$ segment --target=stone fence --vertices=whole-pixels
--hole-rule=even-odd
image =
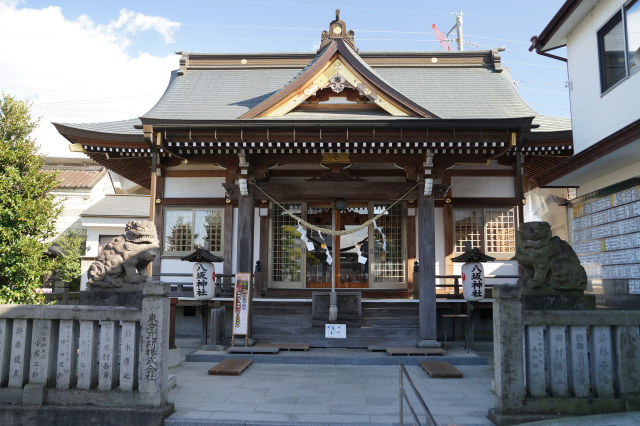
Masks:
[[[0,305],[0,424],[10,424],[22,417],[40,421],[38,412],[47,414],[43,424],[60,424],[65,420],[70,420],[70,412],[80,413],[73,424],[88,422],[117,407],[120,420],[135,421],[136,417],[126,417],[143,409],[146,420],[139,424],[158,424],[171,408],[167,402],[168,384],[167,352],[168,348],[169,316],[168,283],[148,283],[143,286],[142,309],[107,306],[58,306]],[[28,407],[32,410],[30,414],[25,414]],[[152,421],[154,411],[158,416]]]
[[[522,311],[518,287],[514,285],[494,286],[494,359],[496,407],[489,411],[489,418],[499,425],[518,423],[561,416],[581,415],[640,410],[640,311],[603,310],[541,311]]]

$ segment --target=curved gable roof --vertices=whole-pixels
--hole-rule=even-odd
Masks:
[[[341,74],[356,89],[367,96],[382,108],[394,115],[406,115],[424,118],[438,118],[437,116],[416,103],[394,88],[379,75],[352,49],[340,38],[336,38],[313,59],[293,80],[280,90],[238,118],[243,119],[270,116],[281,116],[292,110],[301,102],[326,85],[335,74]]]

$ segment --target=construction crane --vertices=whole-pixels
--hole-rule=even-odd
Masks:
[[[446,37],[436,26],[436,24],[432,24],[432,27],[437,38],[441,46],[444,51],[452,51],[454,50],[448,41]]]

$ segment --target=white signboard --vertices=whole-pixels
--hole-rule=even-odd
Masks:
[[[214,297],[215,293],[215,268],[213,264],[209,262],[199,262],[194,264],[193,269],[193,288],[194,298],[198,300],[208,300]]]
[[[325,338],[346,338],[346,324],[325,324]]]
[[[251,277],[251,273],[236,273],[233,313],[233,335],[243,335],[248,336],[249,301],[250,299]]]

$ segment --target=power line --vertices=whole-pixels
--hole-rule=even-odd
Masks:
[[[501,41],[509,42],[518,43],[524,44],[531,45],[531,42],[527,42],[512,40],[497,38],[481,36],[477,36],[468,34],[464,34],[468,37],[472,37],[477,38],[494,40]]]
[[[532,90],[535,91],[549,93],[553,94],[557,94],[567,96],[568,94],[568,92],[563,92],[553,91],[541,89],[526,87],[515,85],[520,89]]]
[[[371,8],[347,6],[342,6],[340,10],[361,10],[387,12],[412,13],[447,15],[457,15],[459,12],[445,12],[421,10],[393,9]],[[299,7],[328,8],[329,6],[324,5],[291,3],[262,2],[252,1],[223,0],[208,0],[211,2],[238,4],[250,4],[276,6]],[[485,19],[490,19],[507,20],[513,22],[524,22],[544,25],[546,22],[501,17],[493,16],[479,15],[464,13],[464,15],[477,17]]]
[[[263,5],[276,6],[299,7],[326,8],[331,6],[293,3],[281,3],[265,2],[247,1],[225,0],[208,0],[212,2],[239,4],[248,4]],[[434,14],[445,15],[455,15],[455,12],[442,12],[418,10],[393,9],[371,8],[347,6],[342,6],[340,10],[359,10],[376,11],[389,12],[412,13]]]
[[[543,104],[535,103],[528,103],[528,105],[543,106],[553,107],[566,108],[570,108],[570,106],[564,105]]]
[[[545,65],[536,64],[532,64],[516,62],[506,61],[502,61],[503,64],[511,64],[522,65],[538,67],[550,68],[557,69],[561,69],[566,70],[566,67],[560,67]]]
[[[525,80],[514,80],[513,83],[517,85],[519,84],[517,83],[523,83],[539,85],[554,87],[556,87],[560,86],[564,87],[564,84],[553,84],[540,82]]]

